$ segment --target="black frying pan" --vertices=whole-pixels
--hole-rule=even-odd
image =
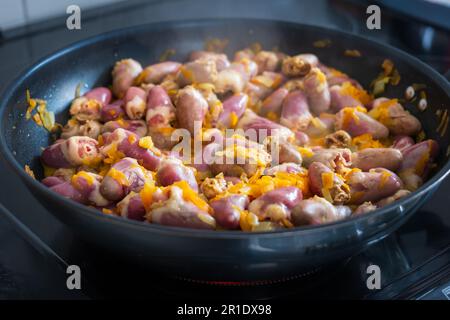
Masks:
[[[442,137],[435,131],[439,120],[435,115],[436,109],[450,109],[450,85],[443,77],[417,59],[392,47],[338,31],[292,23],[249,19],[216,20],[156,23],[108,33],[72,45],[42,60],[13,82],[1,96],[0,149],[6,161],[41,203],[75,232],[87,240],[105,248],[109,254],[113,253],[172,274],[190,278],[216,280],[252,280],[280,278],[295,275],[312,268],[352,255],[371,243],[381,239],[405,222],[436,189],[450,168],[446,152],[449,145],[449,134]],[[43,174],[39,159],[42,149],[52,142],[50,134],[32,121],[25,121],[24,115],[26,108],[25,93],[28,88],[32,96],[48,100],[48,108],[57,114],[57,122],[62,123],[67,120],[69,106],[78,84],[82,81],[92,87],[110,83],[110,71],[115,61],[132,56],[144,65],[157,61],[162,53],[171,47],[177,51],[174,59],[184,61],[190,51],[201,49],[207,37],[226,38],[230,40],[228,55],[258,40],[266,48],[276,47],[287,53],[313,52],[322,62],[348,73],[367,87],[380,71],[380,66],[385,57],[393,60],[402,77],[400,85],[388,89],[386,97],[402,97],[406,87],[414,82],[427,84],[428,108],[421,114],[412,103],[405,106],[420,119],[429,138],[437,139],[441,149],[436,172],[419,190],[391,205],[365,215],[326,225],[262,233],[247,233],[236,231],[219,232],[185,229],[147,224],[108,215],[66,199],[29,177],[23,169],[26,164],[30,165],[40,180]],[[332,47],[319,49],[313,46],[313,41],[330,38]],[[358,49],[362,54],[361,58],[347,57],[342,53],[347,49]]]

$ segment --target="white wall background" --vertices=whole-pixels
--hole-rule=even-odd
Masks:
[[[0,0],[0,29],[7,29],[22,26],[26,24],[45,20],[45,19],[66,14],[66,8],[72,4],[80,6],[81,10],[109,4],[125,0]]]

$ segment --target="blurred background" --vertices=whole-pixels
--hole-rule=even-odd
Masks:
[[[450,28],[450,0],[398,0],[394,1],[380,0],[369,1],[363,0],[245,0],[120,0],[0,0],[0,59],[9,63],[3,63],[0,70],[4,75],[0,81],[0,90],[4,85],[4,81],[45,55],[72,42],[111,30],[152,22],[184,19],[234,17],[248,17],[283,20],[324,26],[364,35],[393,45],[414,54],[434,67],[443,74],[447,73],[450,66],[449,32]],[[377,4],[381,9],[381,30],[368,30],[366,24],[367,15],[366,10],[369,4]],[[67,15],[66,10],[69,5],[79,5],[81,12],[81,30],[67,30],[66,23]]]

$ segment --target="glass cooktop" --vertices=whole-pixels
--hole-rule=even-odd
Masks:
[[[5,207],[0,206],[0,299],[31,298],[89,299],[94,298],[185,298],[218,299],[231,297],[249,299],[319,298],[350,299],[450,299],[450,215],[447,195],[450,188],[450,179],[446,179],[439,189],[413,217],[396,232],[353,257],[330,266],[319,268],[289,281],[265,282],[252,286],[236,283],[227,286],[213,283],[201,283],[186,279],[169,278],[140,269],[116,258],[106,256],[78,238],[41,206],[2,161],[0,168],[1,183],[0,190],[0,201]],[[113,29],[155,21],[213,17],[253,17],[301,22],[321,25],[361,34],[392,44],[417,56],[443,74],[448,76],[450,67],[450,40],[449,31],[387,9],[382,9],[383,25],[381,30],[369,32],[365,26],[365,6],[349,1],[295,1],[291,0],[271,1],[215,1],[215,7],[208,10],[207,1],[132,1],[86,12],[81,31],[68,31],[65,27],[65,18],[58,18],[24,28],[4,32],[0,39],[0,61],[7,62],[0,65],[0,90],[19,73],[41,57],[72,42]],[[73,264],[79,265],[83,273],[81,290],[66,290],[66,267]],[[378,265],[381,271],[381,289],[367,289],[368,265]]]

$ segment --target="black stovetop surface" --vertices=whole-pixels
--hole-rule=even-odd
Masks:
[[[444,289],[450,286],[450,214],[447,203],[450,179],[446,179],[438,190],[428,201],[404,226],[387,238],[376,243],[356,256],[332,266],[324,267],[289,281],[254,286],[206,284],[187,280],[162,277],[112,257],[106,256],[78,238],[40,205],[2,161],[0,168],[1,183],[0,190],[0,219],[0,299],[28,298],[50,298],[73,299],[120,297],[127,298],[181,298],[221,299],[238,298],[256,299],[309,298],[368,299],[401,298],[445,299]],[[413,54],[432,66],[441,73],[448,76],[450,67],[450,37],[449,32],[383,8],[382,30],[370,31],[365,28],[365,7],[350,1],[328,1],[324,0],[306,1],[283,0],[277,1],[215,1],[214,10],[209,9],[207,0],[193,1],[171,0],[165,1],[129,1],[104,9],[96,9],[82,13],[82,30],[69,32],[65,27],[65,17],[57,18],[27,27],[4,32],[0,38],[0,90],[19,73],[43,56],[72,42],[110,30],[155,21],[215,17],[252,17],[293,21],[322,25],[365,35],[396,46]],[[73,264],[80,266],[82,273],[82,291],[68,290],[66,286],[66,266]],[[366,285],[367,275],[366,268],[373,263],[381,268],[381,290],[369,290]]]

